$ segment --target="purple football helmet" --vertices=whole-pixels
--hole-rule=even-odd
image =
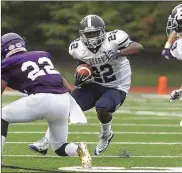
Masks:
[[[1,36],[1,53],[2,59],[7,58],[12,55],[20,52],[25,52],[27,51],[25,47],[25,40],[19,35],[15,33],[8,33]]]

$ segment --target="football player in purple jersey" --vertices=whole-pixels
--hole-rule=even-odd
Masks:
[[[3,147],[8,131],[9,124],[14,123],[32,122],[32,121],[45,119],[48,123],[50,136],[49,141],[56,154],[60,156],[79,156],[81,160],[81,163],[84,168],[91,168],[91,158],[89,152],[85,143],[81,142],[78,144],[67,142],[68,130],[68,121],[75,123],[86,123],[87,121],[85,116],[81,109],[73,98],[69,93],[70,88],[68,83],[55,68],[51,60],[51,56],[48,52],[42,51],[27,51],[24,39],[19,35],[15,33],[7,33],[1,37],[1,46],[2,61],[1,88],[2,94],[7,86],[15,90],[28,94],[28,96],[20,99],[2,108],[1,130],[2,146]]]

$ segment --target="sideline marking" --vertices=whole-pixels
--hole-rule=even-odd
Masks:
[[[182,154],[180,157],[180,155],[174,156],[169,156],[171,155],[167,156],[168,155],[164,156],[160,156],[147,155],[143,156],[128,156],[131,158],[182,158]],[[48,157],[53,158],[60,158],[60,156],[48,155],[43,156],[35,155],[1,155],[4,157],[39,157],[37,158],[41,157],[46,158],[44,157],[50,158]],[[124,158],[121,156],[98,156],[93,155],[93,156],[90,157],[94,158]],[[77,156],[72,156],[75,157],[79,157]]]
[[[155,171],[160,172],[178,172],[182,171],[182,167],[133,167],[129,170],[123,167],[93,167],[90,169],[83,169],[83,168],[79,166],[74,166],[76,167],[62,167],[58,169],[59,171],[74,172],[118,172],[116,173],[125,172],[157,172]],[[138,169],[135,169],[136,168]]]
[[[124,144],[139,145],[182,145],[182,142],[111,142],[113,146],[113,144],[119,144],[117,145]],[[29,144],[34,142],[4,142],[7,144]],[[96,144],[99,142],[86,142],[84,143],[91,144]],[[78,141],[76,142],[72,142],[75,143],[79,143]]]
[[[182,132],[113,132],[116,134],[134,134],[138,135],[136,134],[141,135],[181,135],[182,133]],[[45,132],[37,131],[12,131],[8,132],[8,134],[45,134]],[[92,135],[99,134],[99,132],[68,132],[68,134],[77,134],[88,135]]]
[[[112,123],[113,126],[135,126],[133,127],[137,126],[136,127],[138,126],[141,127],[139,126],[144,127],[181,127],[177,124],[146,124],[130,123]],[[10,125],[13,126],[22,126],[26,125],[24,126],[30,125],[28,126],[45,125],[49,125],[46,123],[38,123],[32,122],[34,123],[15,123]],[[72,126],[100,126],[100,124],[98,123],[90,123],[86,124],[69,124]],[[133,118],[128,119],[130,120]],[[176,119],[175,120],[176,122]]]

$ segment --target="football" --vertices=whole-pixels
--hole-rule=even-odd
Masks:
[[[76,74],[77,72],[79,76],[85,75],[83,76],[88,77],[88,79],[92,77],[93,73],[91,66],[90,66],[87,64],[83,64],[79,65],[76,69]]]

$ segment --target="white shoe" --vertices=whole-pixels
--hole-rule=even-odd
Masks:
[[[36,152],[37,152],[43,155],[46,155],[49,147],[50,145],[50,144],[47,138],[45,137],[44,136],[41,140],[37,141],[32,144],[29,144],[28,148],[33,151]]]
[[[95,150],[94,154],[97,155],[99,155],[105,151],[109,145],[110,142],[114,135],[113,131],[111,129],[110,133],[111,134],[107,136],[102,133],[100,133],[100,139],[95,149]]]
[[[86,169],[91,169],[92,165],[92,159],[90,155],[88,148],[87,150],[87,145],[84,143],[82,142],[78,144],[78,147],[77,152],[79,156],[81,163],[82,167]]]

